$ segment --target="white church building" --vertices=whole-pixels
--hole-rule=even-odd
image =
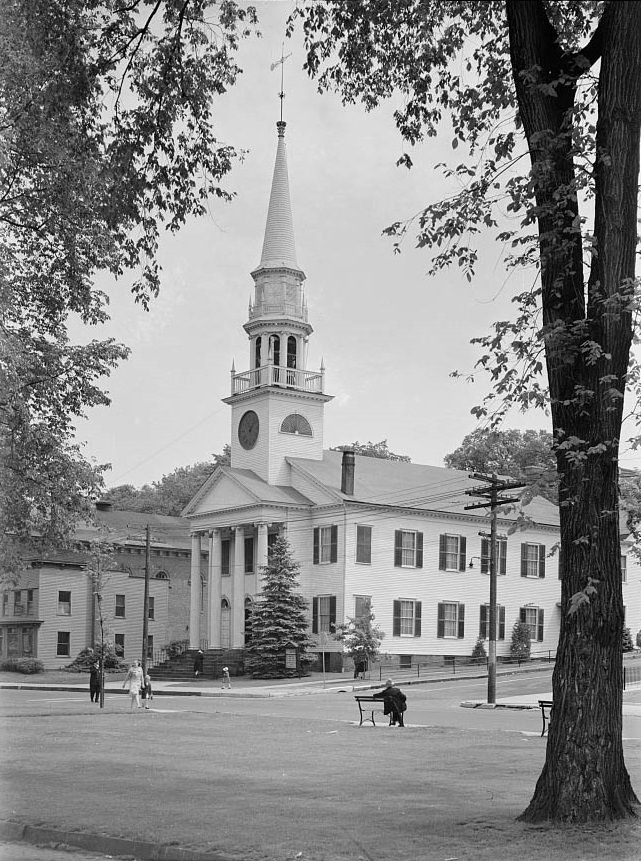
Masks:
[[[325,390],[325,371],[307,368],[307,348],[312,332],[304,289],[305,275],[296,258],[285,145],[285,122],[276,123],[279,135],[261,261],[253,273],[254,295],[244,327],[249,343],[247,370],[231,373],[231,393],[224,400],[231,412],[231,466],[218,468],[186,507],[192,542],[190,646],[241,653],[248,637],[251,606],[261,590],[261,568],[266,565],[270,542],[279,534],[285,534],[300,568],[300,588],[309,605],[310,629],[328,670],[342,669],[342,645],[333,638],[334,625],[372,611],[385,636],[381,647],[387,661],[406,666],[434,658],[469,657],[479,636],[488,639],[489,605],[489,511],[465,509],[473,500],[464,491],[480,484],[466,473],[442,468],[366,457],[323,448],[324,409],[332,398]],[[527,507],[527,529],[513,530],[516,514],[498,516],[497,656],[509,655],[512,627],[519,618],[530,626],[532,655],[555,652],[560,624],[560,585],[557,566],[558,514],[555,506],[539,497]],[[641,627],[641,569],[623,545],[622,568],[626,622],[634,636]],[[208,551],[208,576],[200,576],[201,551]]]

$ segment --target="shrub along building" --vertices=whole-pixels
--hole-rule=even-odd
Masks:
[[[96,523],[79,525],[72,550],[33,556],[17,588],[3,592],[0,620],[0,658],[37,658],[48,670],[65,666],[83,649],[95,646],[101,642],[100,617],[105,641],[111,644],[124,660],[142,658],[143,616],[146,558],[146,526],[150,527],[150,551],[147,652],[150,658],[171,642],[188,640],[189,636],[191,545],[186,522],[183,518],[114,510],[108,503],[97,503]],[[92,547],[98,540],[113,551],[102,563],[103,568],[97,584],[88,571]],[[203,595],[204,580],[199,574],[196,580]]]
[[[305,273],[297,264],[285,148],[285,123],[281,121],[261,261],[253,272],[254,296],[244,328],[249,340],[249,368],[239,373],[232,367],[230,395],[223,400],[231,407],[231,467],[218,467],[185,509],[192,536],[190,646],[234,652],[239,663],[250,632],[251,607],[261,590],[260,573],[267,560],[269,544],[277,534],[284,532],[301,567],[300,588],[309,603],[310,624],[320,661],[335,670],[342,667],[342,645],[332,637],[335,624],[373,612],[385,635],[381,649],[401,666],[433,657],[469,656],[478,637],[488,638],[489,610],[489,516],[464,510],[470,499],[464,491],[478,484],[464,472],[323,450],[324,407],[332,398],[325,392],[325,369],[307,369],[308,342],[312,332],[304,290]],[[520,530],[512,532],[517,514],[498,516],[497,655],[508,655],[512,627],[519,618],[530,626],[533,653],[554,652],[558,638],[560,586],[557,573],[558,514],[554,505],[539,497],[526,507]],[[640,570],[628,554],[628,579],[635,583],[624,585],[631,625],[641,626]],[[208,549],[208,591],[204,609],[199,574],[201,546]]]

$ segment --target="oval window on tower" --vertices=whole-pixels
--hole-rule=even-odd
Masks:
[[[280,430],[283,433],[296,434],[308,436],[312,437],[312,429],[307,419],[300,414],[295,413],[287,416],[282,422]]]

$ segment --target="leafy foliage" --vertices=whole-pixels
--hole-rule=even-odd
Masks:
[[[8,658],[0,663],[0,670],[25,674],[36,674],[44,672],[44,665],[39,660],[28,658]]]
[[[105,497],[116,509],[179,516],[187,504],[217,467],[230,465],[231,459],[230,445],[226,444],[221,455],[214,456],[212,461],[200,462],[190,466],[177,468],[172,472],[161,479],[137,489],[130,485],[119,485],[109,490]]]
[[[233,58],[238,42],[254,28],[255,10],[228,0],[138,0],[125,4],[107,0],[11,0],[3,5],[0,27],[0,555],[9,577],[17,577],[19,542],[28,537],[59,545],[69,538],[76,518],[89,516],[90,502],[102,486],[102,466],[88,462],[72,442],[75,423],[89,407],[110,403],[99,383],[129,352],[111,339],[70,343],[69,321],[92,326],[106,321],[108,296],[96,286],[96,274],[132,280],[134,297],[146,307],[161,285],[157,251],[161,228],[177,231],[189,217],[202,215],[210,198],[229,200],[230,194],[221,184],[239,153],[214,135],[213,98],[229,90],[240,71]]]
[[[622,651],[625,653],[634,651],[634,643],[632,637],[631,632],[629,627],[625,627],[623,631],[622,646]]]
[[[355,454],[400,462],[411,462],[411,457],[394,453],[389,449],[387,439],[376,443],[369,441],[366,443],[361,443],[357,441],[351,444],[337,446],[331,449],[336,451],[353,450]]]
[[[355,665],[377,661],[380,654],[380,648],[381,642],[384,637],[384,631],[374,624],[375,617],[372,612],[368,616],[356,617],[349,617],[347,622],[336,626],[336,639],[342,642],[346,653],[353,661]]]
[[[477,428],[465,436],[460,446],[444,458],[446,466],[450,468],[505,476],[527,482],[531,494],[537,493],[554,502],[558,502],[558,493],[556,477],[556,460],[553,450],[553,440],[551,434],[545,431],[527,430],[522,432],[515,429],[502,430],[485,428]]]
[[[99,643],[95,648],[86,648],[81,650],[73,661],[64,667],[65,670],[72,672],[88,672],[93,664],[100,661],[103,651]],[[114,671],[127,670],[128,664],[119,657],[112,642],[105,642],[104,647],[104,669]]]
[[[252,608],[251,623],[251,639],[246,649],[246,666],[255,678],[282,678],[297,675],[297,671],[285,666],[286,648],[297,648],[300,662],[307,663],[311,641],[308,634],[307,603],[297,589],[300,566],[294,559],[288,541],[281,535],[270,548],[267,566],[262,569],[263,587]]]

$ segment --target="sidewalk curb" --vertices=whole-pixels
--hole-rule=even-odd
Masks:
[[[231,856],[225,854],[199,851],[179,846],[167,845],[75,831],[65,831],[8,821],[0,820],[0,839],[9,842],[23,842],[35,845],[48,844],[61,844],[78,849],[114,856],[133,856],[138,861],[231,861]]]
[[[320,687],[321,682],[311,682],[301,690],[300,683],[296,682],[296,689],[288,689],[288,685],[265,685],[260,687],[271,689],[264,692],[256,692],[256,688],[238,686],[231,690],[224,690],[192,687],[184,690],[155,687],[153,696],[188,696],[237,698],[269,698],[303,696],[313,693],[353,693],[380,688],[385,682],[369,680],[365,683],[354,685],[344,680],[333,679],[327,682],[329,687]],[[0,689],[48,691],[67,691],[85,693],[89,690],[86,685],[58,683],[40,684],[33,682],[6,682],[0,682]],[[453,674],[441,677],[398,679],[398,684],[407,687],[487,678],[487,673]],[[540,666],[499,671],[497,675],[502,677],[527,673],[544,672],[548,670],[549,664]],[[105,687],[105,694],[129,695],[127,691],[119,687]]]

